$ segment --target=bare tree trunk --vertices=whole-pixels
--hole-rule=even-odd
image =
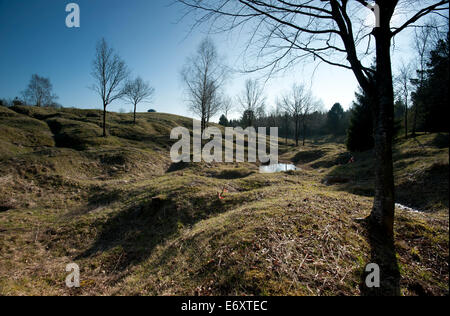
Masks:
[[[135,125],[136,123],[136,111],[137,105],[135,102],[134,107],[134,121],[133,121]]]
[[[394,115],[394,98],[391,63],[390,48],[390,37],[389,24],[379,28],[375,31],[377,59],[377,65],[375,83],[375,100],[373,106],[375,150],[375,193],[373,209],[370,218],[371,222],[385,231],[388,237],[393,237],[395,203],[392,150],[393,127]]]
[[[288,145],[289,129],[289,120],[286,114],[285,115],[285,121],[284,119],[285,127],[285,142],[286,146]]]
[[[405,123],[405,137],[407,140],[408,136],[408,102],[406,97],[405,104],[405,121],[404,119]]]
[[[209,126],[210,118],[210,112],[208,111],[206,119],[205,128],[208,126]]]
[[[296,115],[295,120],[295,135],[296,147],[300,146],[299,145],[299,131],[298,133],[299,127],[299,120],[298,115]]]
[[[416,136],[417,119],[418,113],[418,108],[420,101],[418,102],[416,102],[414,109],[413,123],[412,130],[412,137],[415,138]]]
[[[108,136],[106,134],[106,105],[104,105],[103,114],[103,137],[104,137]]]
[[[305,146],[306,138],[306,132],[307,126],[306,128],[306,123],[304,120],[303,125],[303,146]]]
[[[201,121],[201,135],[203,135],[203,133],[206,128],[206,117],[204,116],[202,116]]]
[[[419,108],[422,104],[421,105],[422,101],[419,97],[415,105],[414,111],[413,124],[412,136],[415,138],[416,137],[417,127],[417,123],[419,112]],[[424,80],[423,71],[423,67],[420,73],[420,77],[419,90],[422,91],[423,84]]]

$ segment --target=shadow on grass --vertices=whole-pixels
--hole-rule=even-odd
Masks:
[[[11,209],[12,208],[6,205],[0,205],[0,213],[6,212],[7,211]]]
[[[173,163],[171,164],[166,172],[169,173],[183,170],[188,168],[193,164],[184,162],[180,162],[178,163]]]
[[[450,146],[449,134],[448,133],[446,134],[438,133],[440,134],[437,134],[432,143],[432,144],[438,148],[442,149],[443,148],[449,148]]]
[[[419,149],[399,150],[394,148],[393,156],[396,179],[396,202],[418,210],[429,211],[433,211],[449,207],[448,189],[449,187],[449,165],[445,162],[434,162],[431,160],[435,152]],[[372,151],[352,154],[356,162],[349,163],[345,159],[345,153],[326,161],[320,161],[326,167],[335,167],[324,178],[321,182],[331,185],[336,185],[336,189],[367,197],[373,197],[374,193],[375,173],[374,175],[375,163],[374,156]],[[437,146],[437,143],[443,146],[448,143],[448,135],[443,134],[441,135],[437,134],[433,140],[433,146]],[[414,162],[411,162],[410,157],[418,161],[424,159],[424,166],[411,170]],[[419,139],[413,140],[422,146]]]
[[[255,171],[245,169],[243,168],[239,168],[237,169],[226,169],[216,173],[212,174],[212,177],[219,179],[227,180],[236,179],[240,179],[245,178],[253,174],[254,172]]]
[[[397,202],[418,210],[433,211],[436,207],[449,209],[449,164],[435,163],[429,168],[418,174],[413,178],[406,181],[396,187],[396,194]]]
[[[325,156],[326,155],[326,151],[318,149],[319,150],[300,151],[290,160],[294,163],[297,164],[301,163],[302,164],[306,164],[312,162],[321,158]]]
[[[352,154],[347,152],[346,152],[331,156],[327,159],[323,160],[321,160],[312,164],[311,163],[311,167],[315,169],[322,168],[330,168],[335,166],[339,166],[347,164],[352,157]]]
[[[92,257],[100,257],[102,268],[111,273],[123,271],[130,267],[146,260],[151,254],[154,248],[163,243],[170,237],[176,235],[182,227],[193,225],[197,222],[208,217],[213,214],[224,212],[225,208],[221,200],[209,197],[192,197],[184,206],[176,205],[174,197],[163,198],[155,197],[140,202],[110,218],[102,225],[102,229],[93,245],[83,253],[76,258],[77,260]]]
[[[442,208],[449,208],[449,202],[448,194],[449,182],[449,165],[444,163],[435,163],[426,169],[420,170],[414,174],[414,176],[397,183],[395,188],[396,192],[396,202],[418,210],[429,211]],[[354,164],[339,165],[322,180],[322,184],[335,185],[337,189],[354,194],[367,197],[374,197],[374,179],[373,166],[370,161],[364,162],[360,161]],[[408,167],[407,163],[400,162],[396,164],[396,169]]]
[[[386,237],[386,235],[376,227],[370,223],[370,222],[367,218],[361,223],[366,231],[366,236],[371,248],[371,256],[367,264],[374,263],[380,267],[380,288],[370,288],[366,286],[366,279],[368,276],[368,272],[363,272],[360,286],[361,296],[400,296],[400,273],[393,239]]]

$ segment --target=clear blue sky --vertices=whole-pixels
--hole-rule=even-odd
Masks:
[[[139,75],[149,82],[157,90],[153,104],[141,104],[137,111],[145,111],[150,108],[163,112],[190,115],[185,106],[179,72],[188,56],[192,54],[205,34],[206,25],[189,33],[191,22],[188,17],[177,24],[182,13],[179,6],[169,6],[171,0],[79,0],[75,1],[49,0],[0,0],[0,98],[15,98],[25,88],[32,74],[49,77],[59,98],[58,102],[67,107],[72,106],[82,108],[101,108],[100,98],[88,87],[94,83],[91,74],[91,65],[95,50],[96,42],[103,37],[111,44],[127,63],[134,75]],[[303,65],[286,74],[271,79],[266,87],[269,106],[273,106],[278,95],[285,91],[295,82],[305,82],[312,85],[314,94],[323,100],[325,108],[330,108],[334,102],[340,102],[344,107],[348,107],[353,99],[357,85],[352,73],[346,70],[324,65],[316,71],[312,81],[313,65]],[[226,35],[211,35],[220,51],[232,66],[238,63],[243,43]],[[68,2],[76,2],[81,8],[81,27],[68,29],[65,24],[66,15],[65,7]],[[241,91],[245,80],[249,76],[235,75],[229,80],[226,91],[233,97]],[[108,109],[112,111],[123,109],[130,110],[130,106],[121,101],[115,101]]]

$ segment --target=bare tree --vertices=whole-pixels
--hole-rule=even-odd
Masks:
[[[35,73],[31,78],[26,90],[22,92],[23,97],[28,104],[35,105],[39,107],[44,106],[48,106],[54,103],[58,97],[54,94],[52,90],[53,88],[49,78],[41,77]]]
[[[229,119],[229,113],[231,113],[234,109],[234,107],[233,102],[231,98],[227,96],[223,96],[222,99],[222,105],[221,107],[223,111],[226,118]]]
[[[140,77],[138,77],[133,80],[127,81],[124,87],[123,92],[123,97],[126,101],[134,106],[134,112],[133,121],[136,125],[136,115],[137,105],[142,102],[151,102],[155,91],[156,90],[152,87]]]
[[[321,100],[316,100],[313,96],[311,92],[308,92],[305,97],[303,107],[302,105],[301,112],[301,120],[303,128],[303,134],[302,132],[303,140],[303,146],[305,146],[306,140],[306,136],[310,117],[311,113],[312,113],[322,108],[323,105]]]
[[[216,115],[220,107],[220,89],[224,83],[226,72],[226,67],[221,64],[215,45],[211,40],[207,38],[202,41],[199,46],[195,55],[188,59],[181,73],[182,79],[185,85],[189,104],[189,109],[201,119],[201,128],[202,134],[212,116]]]
[[[312,99],[311,92],[303,85],[293,84],[291,91],[283,96],[280,104],[285,111],[292,117],[294,125],[294,137],[296,142],[296,146],[299,146],[300,131],[302,120],[305,124],[306,117],[312,107],[311,103]]]
[[[220,93],[216,92],[210,103],[208,105],[207,109],[206,126],[208,126],[210,122],[211,119],[218,114],[222,110],[223,102],[223,97]]]
[[[409,102],[412,89],[411,80],[413,76],[413,68],[411,64],[412,63],[406,64],[402,62],[401,66],[400,66],[398,74],[395,79],[395,83],[397,88],[397,92],[401,97],[405,107],[404,112],[405,138],[408,138],[408,116]]]
[[[241,94],[237,99],[241,106],[243,117],[249,118],[247,124],[250,126],[254,126],[256,117],[264,110],[266,98],[264,94],[263,87],[259,84],[257,80],[249,79],[245,82],[245,87]]]
[[[414,46],[417,56],[418,72],[417,70],[418,77],[415,81],[420,91],[423,87],[425,79],[425,72],[428,55],[430,51],[436,36],[437,30],[436,22],[432,20],[428,22],[422,27],[414,29],[415,35]],[[412,130],[412,136],[416,137],[417,122],[420,111],[422,107],[421,100],[417,100],[414,107]]]
[[[246,25],[254,30],[246,47],[258,49],[256,58],[251,59],[261,62],[248,70],[267,70],[286,69],[298,62],[308,58],[353,71],[358,83],[371,99],[373,112],[375,148],[375,195],[373,208],[368,220],[375,227],[380,227],[389,238],[393,236],[395,202],[392,151],[394,112],[394,98],[391,59],[391,45],[394,37],[404,30],[412,26],[416,26],[421,19],[428,14],[435,13],[448,18],[448,0],[403,0],[375,0],[374,6],[363,0],[301,0],[297,1],[279,0],[177,0],[192,10],[201,10],[204,14],[197,18],[197,23],[212,21],[221,30],[231,30]],[[376,15],[376,24],[372,27],[367,27],[364,22],[370,6]],[[372,70],[369,65],[364,66],[364,61],[370,52],[376,55],[376,69]],[[394,13],[399,7],[403,9],[402,22],[396,25],[391,21]]]
[[[286,111],[283,103],[282,100],[278,99],[276,103],[275,113],[278,118],[278,122],[277,127],[278,125],[281,129],[281,135],[283,135],[285,140],[285,144],[287,147],[288,143],[289,131],[289,126],[291,122],[291,119],[288,111]]]
[[[105,39],[101,39],[97,45],[95,59],[93,60],[92,71],[92,75],[97,82],[91,88],[98,93],[102,100],[103,106],[103,137],[106,137],[106,112],[107,106],[124,95],[123,87],[121,86],[128,76],[128,71],[124,61],[121,59],[107,43]]]

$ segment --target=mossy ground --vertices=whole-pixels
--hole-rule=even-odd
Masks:
[[[171,128],[179,125],[191,128],[190,119],[159,113],[139,114],[138,125],[132,125],[132,115],[110,113],[108,117],[109,138],[99,137],[101,115],[99,111],[67,109],[55,110],[21,107],[10,109],[0,107],[0,237],[0,295],[359,295],[363,293],[364,266],[372,260],[374,244],[366,227],[355,219],[369,215],[372,203],[373,165],[371,152],[355,154],[355,164],[347,164],[349,155],[343,145],[322,139],[310,142],[304,147],[280,145],[281,161],[296,163],[301,170],[278,174],[260,174],[255,164],[171,164],[168,152],[171,145],[169,138]],[[448,147],[442,145],[448,135],[422,135],[415,140],[398,140],[395,149],[397,195],[401,203],[427,212],[415,213],[399,209],[396,213],[395,255],[400,276],[398,283],[402,295],[448,295],[448,228]],[[65,287],[66,264],[77,262],[81,269],[81,288],[72,290]],[[228,191],[221,200],[218,195],[225,187]]]

